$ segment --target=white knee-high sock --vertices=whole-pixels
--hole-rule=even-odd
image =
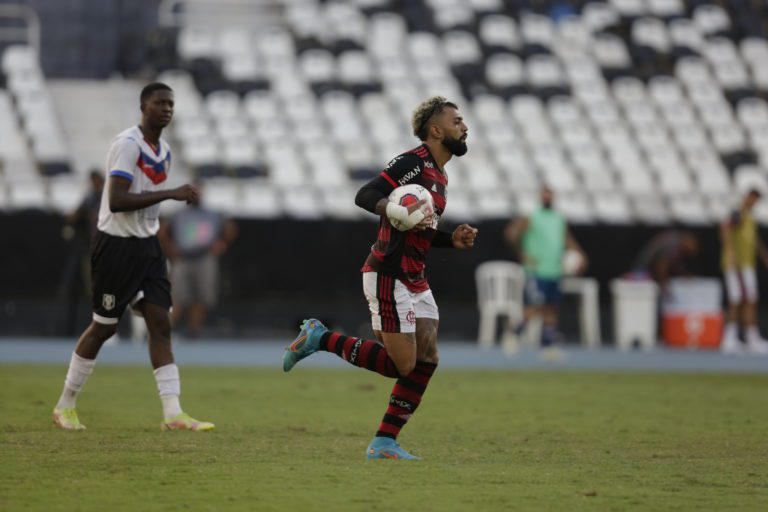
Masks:
[[[65,381],[64,387],[62,393],[56,406],[59,409],[76,407],[76,403],[77,397],[83,386],[93,370],[96,361],[83,358],[73,352]]]
[[[737,326],[735,322],[728,322],[725,327],[723,334],[723,338],[726,340],[731,340],[736,339],[738,335],[738,331]]]
[[[154,374],[157,384],[160,398],[162,403],[164,418],[170,420],[182,412],[179,399],[180,393],[180,380],[178,368],[175,364],[170,364],[158,368],[154,370]]]

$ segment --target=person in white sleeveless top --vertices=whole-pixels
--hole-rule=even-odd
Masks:
[[[160,137],[163,129],[169,124],[173,116],[174,98],[171,88],[164,84],[156,82],[143,87],[140,98],[141,123],[122,132],[114,140],[108,153],[106,165],[107,185],[101,201],[98,222],[98,230],[94,237],[91,255],[93,320],[80,338],[71,359],[61,396],[53,411],[54,425],[65,430],[85,430],[76,413],[76,399],[93,369],[96,358],[103,343],[116,333],[118,321],[127,307],[144,318],[149,336],[149,352],[163,408],[164,420],[160,426],[165,430],[211,430],[215,426],[211,423],[196,420],[182,411],[179,400],[180,381],[171,346],[171,296],[165,256],[157,239],[160,203],[166,200],[194,202],[198,195],[196,188],[188,184],[174,189],[166,189],[171,160],[170,146]]]

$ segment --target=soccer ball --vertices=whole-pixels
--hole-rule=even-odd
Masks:
[[[583,262],[582,256],[577,250],[569,249],[564,252],[562,260],[562,265],[563,273],[567,276],[576,276],[579,271]]]
[[[416,184],[408,184],[394,189],[389,196],[389,201],[406,207],[416,203],[422,199],[428,201],[419,209],[426,215],[432,214],[434,210],[432,195],[426,188]],[[406,231],[407,229],[400,221],[393,219],[389,219],[391,224],[400,231]]]

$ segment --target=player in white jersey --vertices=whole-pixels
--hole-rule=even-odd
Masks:
[[[182,411],[179,402],[180,382],[171,347],[171,297],[165,257],[156,236],[159,227],[158,216],[160,203],[168,199],[189,202],[197,199],[198,192],[191,184],[172,189],[165,189],[171,158],[169,145],[159,136],[172,119],[174,104],[173,92],[166,84],[152,82],[142,90],[140,100],[142,117],[140,125],[130,128],[119,134],[113,142],[107,157],[107,189],[102,196],[97,233],[94,237],[91,256],[93,321],[81,336],[72,356],[63,391],[53,413],[54,425],[67,430],[83,430],[75,409],[77,396],[91,373],[98,353],[104,342],[116,333],[119,319],[128,306],[144,317],[149,335],[149,352],[163,408],[164,420],[161,426],[165,430],[212,430],[214,424],[196,420]]]

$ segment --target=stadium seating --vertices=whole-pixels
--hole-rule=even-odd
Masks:
[[[403,3],[386,0],[327,2],[313,0],[265,2],[283,15],[260,24],[200,22],[214,0],[195,0],[173,26],[175,62],[156,74],[176,90],[177,110],[170,134],[181,175],[195,174],[211,181],[207,200],[235,215],[360,218],[347,204],[362,181],[374,176],[392,156],[418,143],[410,132],[409,119],[413,106],[430,94],[441,94],[458,102],[470,127],[470,153],[450,163],[451,199],[447,215],[459,219],[503,218],[531,210],[539,185],[547,183],[557,190],[560,207],[573,223],[711,224],[722,217],[742,189],[768,186],[768,42],[764,36],[765,9],[748,2],[711,2],[695,0],[619,0],[566,3],[492,0],[426,0]],[[44,200],[65,204],[48,193],[44,176],[70,172],[71,158],[36,57],[27,48],[17,46],[6,49],[1,62],[7,88],[0,90],[0,155],[5,173],[0,205],[22,208],[34,203],[35,195],[15,186],[42,187]],[[230,2],[242,6],[244,19],[252,19],[247,2]],[[759,220],[768,222],[763,208]]]

